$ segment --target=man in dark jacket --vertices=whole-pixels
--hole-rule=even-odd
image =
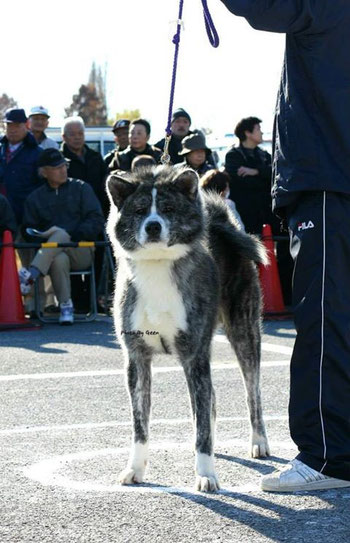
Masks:
[[[34,191],[26,200],[24,212],[23,228],[34,228],[40,231],[48,241],[60,243],[72,241],[94,241],[102,230],[104,226],[104,219],[100,205],[94,192],[88,184],[76,179],[68,178],[65,157],[57,149],[47,149],[42,154],[39,160],[40,173],[46,179],[46,183]],[[19,273],[22,295],[29,293],[32,283],[41,276],[50,275],[54,291],[60,305],[61,314],[59,320],[60,324],[73,324],[73,308],[69,273],[71,269],[76,270],[85,269],[91,266],[93,259],[93,253],[91,248],[52,248],[39,250],[30,264],[29,270],[22,268]]]
[[[170,156],[170,160],[172,164],[176,164],[182,162],[182,158],[179,154],[182,149],[182,140],[187,136],[193,132],[190,131],[191,119],[189,114],[182,108],[178,108],[173,112],[171,122],[171,137],[168,149],[168,152]],[[165,144],[165,137],[156,143],[156,147],[163,151]]]
[[[114,157],[109,166],[109,171],[112,171],[116,169],[120,169],[126,171],[130,171],[132,165],[133,159],[140,155],[144,155],[153,157],[157,164],[160,162],[161,154],[161,150],[154,146],[148,143],[150,137],[151,127],[148,121],[142,118],[131,121],[129,129],[129,136],[130,144],[123,152],[116,152]]]
[[[24,202],[27,196],[42,183],[38,175],[37,168],[37,164],[39,156],[42,150],[38,145],[33,135],[28,132],[27,125],[27,118],[23,109],[12,108],[5,113],[6,134],[0,141],[0,192],[6,196],[14,212],[18,224],[21,224],[22,220]]]
[[[79,116],[66,118],[64,122],[62,136],[64,141],[61,147],[62,154],[69,160],[68,175],[73,178],[82,180],[91,185],[99,200],[106,217],[108,213],[108,199],[105,190],[105,182],[107,171],[106,166],[100,153],[93,150],[85,144],[85,127],[83,119]]]
[[[118,119],[113,125],[112,130],[115,139],[116,147],[111,151],[104,156],[104,161],[108,169],[109,165],[114,158],[116,153],[124,150],[128,147],[129,143],[129,129],[130,121],[127,119]]]
[[[291,434],[300,451],[298,457],[284,470],[262,478],[262,489],[272,491],[289,491],[337,488],[350,485],[350,334],[350,135],[349,131],[350,109],[349,89],[350,73],[349,53],[350,45],[350,5],[348,0],[283,0],[221,0],[234,14],[245,17],[253,27],[260,30],[286,33],[286,52],[277,104],[274,132],[274,182],[273,191],[274,205],[278,213],[287,219],[290,231],[293,255],[296,259],[294,275],[293,296],[297,334],[291,365],[291,384],[289,414]]]

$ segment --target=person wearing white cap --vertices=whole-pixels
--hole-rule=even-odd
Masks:
[[[53,148],[58,149],[59,147],[58,143],[54,140],[46,136],[45,130],[48,126],[49,115],[48,111],[45,107],[41,106],[35,106],[31,108],[29,116],[29,128],[31,132],[35,138],[39,146],[44,149]]]

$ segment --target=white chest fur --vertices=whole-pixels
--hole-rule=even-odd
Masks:
[[[142,260],[134,263],[134,279],[133,281],[137,291],[137,301],[133,312],[131,324],[134,330],[141,334],[145,341],[150,345],[157,349],[161,347],[160,340],[161,335],[171,345],[176,334],[180,330],[186,331],[187,327],[186,313],[182,297],[176,285],[171,273],[172,261],[162,260]]]

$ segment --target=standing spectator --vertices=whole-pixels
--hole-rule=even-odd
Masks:
[[[1,238],[4,231],[9,229],[15,236],[17,229],[16,220],[12,209],[6,197],[0,194],[0,232]]]
[[[114,135],[116,145],[115,149],[110,152],[104,156],[104,161],[107,167],[108,167],[114,157],[116,152],[122,151],[128,147],[129,143],[129,129],[130,121],[126,119],[118,119],[114,124],[112,128]]]
[[[48,137],[45,133],[46,128],[48,127],[49,121],[48,122],[49,117],[48,110],[42,106],[34,106],[30,111],[28,125],[31,132],[35,138],[38,144],[42,149],[53,148],[58,149],[59,147],[58,143],[53,139]]]
[[[271,155],[258,146],[264,140],[260,125],[262,121],[256,117],[249,117],[241,120],[235,128],[235,134],[240,142],[238,147],[232,147],[227,154],[225,160],[225,169],[230,176],[230,198],[236,203],[237,209],[248,233],[261,235],[263,224],[269,224],[274,235],[280,235],[280,220],[272,213],[272,199],[271,194],[272,172]],[[293,261],[289,253],[288,242],[279,240],[276,245],[277,259],[284,302],[287,306],[291,304]]]
[[[187,136],[193,132],[190,131],[191,117],[183,108],[179,108],[173,112],[171,123],[171,137],[168,150],[170,158],[172,164],[176,164],[182,161],[182,157],[178,154],[182,149],[182,140]],[[163,139],[156,143],[156,147],[164,151],[165,139],[164,137]]]
[[[272,175],[271,158],[270,154],[259,147],[263,140],[263,134],[260,126],[261,120],[256,117],[249,117],[241,120],[235,128],[235,134],[239,140],[239,146],[231,148],[225,156],[225,169],[230,176],[230,197],[234,202],[245,226],[247,232],[261,235],[263,224],[278,224],[272,213],[271,182]]]
[[[93,150],[85,144],[85,127],[83,119],[78,116],[65,118],[62,130],[63,143],[61,149],[64,156],[69,160],[68,175],[74,178],[83,180],[92,186],[106,216],[108,209],[107,197],[105,191],[105,182],[107,170],[103,159],[99,153]]]
[[[295,266],[293,282],[293,301],[297,334],[291,362],[289,416],[291,435],[299,450],[298,457],[282,470],[266,476],[262,479],[262,489],[267,491],[286,492],[340,488],[350,486],[350,333],[350,138],[349,129],[350,107],[349,91],[350,71],[349,55],[350,43],[350,3],[343,0],[284,0],[222,0],[234,14],[245,17],[252,26],[259,30],[286,33],[286,51],[277,103],[274,134],[274,175],[273,196],[275,209],[288,223]]]
[[[147,155],[153,157],[158,164],[162,153],[160,149],[148,143],[149,139],[150,139],[151,127],[147,120],[139,118],[131,121],[129,128],[129,138],[130,144],[124,151],[116,152],[114,157],[109,166],[109,171],[112,171],[116,169],[120,169],[126,171],[130,171],[133,159],[137,156],[142,155]]]
[[[6,111],[4,121],[6,125],[6,132],[0,141],[0,180],[1,192],[7,197],[16,217],[17,224],[20,225],[22,221],[24,201],[29,194],[41,184],[37,169],[37,163],[39,156],[42,151],[39,147],[33,135],[28,132],[27,123],[27,118],[24,109],[13,108]]]
[[[192,133],[184,138],[182,141],[182,149],[179,153],[180,156],[184,158],[184,162],[178,163],[175,168],[180,168],[184,166],[188,166],[197,172],[200,177],[209,170],[213,169],[213,167],[208,160],[211,154],[211,150],[206,146],[205,137],[200,133]]]
[[[63,243],[71,241],[87,241],[96,240],[104,225],[104,219],[100,205],[93,190],[88,184],[76,179],[68,178],[66,161],[64,157],[57,149],[47,149],[42,154],[39,160],[40,174],[47,181],[26,199],[23,224],[23,228],[34,228],[40,230],[49,242]],[[22,294],[26,295],[30,290],[33,282],[49,273],[60,307],[59,324],[73,324],[73,305],[71,297],[70,270],[81,270],[91,266],[94,251],[90,248],[52,248],[39,250],[30,264],[29,270],[22,268],[19,273]]]

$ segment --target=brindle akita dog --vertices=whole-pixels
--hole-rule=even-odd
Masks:
[[[211,342],[217,323],[221,322],[238,359],[245,383],[251,426],[251,456],[256,457],[269,455],[269,448],[263,421],[259,384],[261,329],[261,296],[256,263],[266,263],[266,255],[259,241],[239,229],[233,216],[219,196],[201,194],[198,188],[198,175],[192,170],[160,166],[143,168],[132,174],[118,172],[112,173],[107,182],[111,211],[108,221],[108,233],[113,245],[118,264],[115,299],[115,324],[118,337],[125,354],[127,379],[133,416],[133,445],[127,466],[120,476],[120,483],[127,484],[142,482],[148,458],[149,422],[151,399],[151,359],[154,352],[176,352],[183,367],[188,386],[195,428],[195,451],[196,489],[202,491],[215,491],[220,487],[214,467],[213,444],[215,416],[215,397],[211,378],[210,361]]]

